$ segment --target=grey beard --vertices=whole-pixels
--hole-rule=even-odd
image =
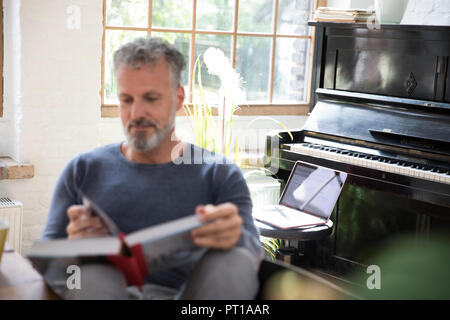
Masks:
[[[174,127],[175,121],[175,115],[171,122],[166,126],[160,129],[155,128],[155,131],[151,137],[147,137],[145,132],[139,132],[134,136],[129,133],[125,127],[124,132],[128,145],[133,149],[140,152],[150,151],[157,147],[167,136]]]

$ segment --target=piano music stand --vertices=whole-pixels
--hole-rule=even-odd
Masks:
[[[284,262],[291,264],[292,257],[303,257],[306,261],[310,262],[311,255],[314,254],[315,248],[315,241],[328,237],[332,233],[333,227],[333,222],[330,220],[324,225],[313,227],[308,227],[293,229],[276,229],[269,226],[254,219],[255,226],[258,227],[262,236],[283,240],[282,245],[278,250],[278,253],[282,255]],[[291,240],[296,240],[303,244],[303,252],[299,252],[298,247],[292,247],[290,243]]]

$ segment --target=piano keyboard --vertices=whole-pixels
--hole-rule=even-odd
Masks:
[[[299,144],[285,144],[291,148],[289,149],[293,152],[314,157],[321,158],[378,170],[422,179],[446,184],[450,184],[450,172],[445,169],[435,168],[425,165],[410,162],[396,159],[391,159],[386,157],[337,148],[313,143],[301,143]]]

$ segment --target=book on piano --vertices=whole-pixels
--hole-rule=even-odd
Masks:
[[[314,21],[335,22],[360,23],[365,23],[370,19],[375,17],[375,11],[370,9],[347,9],[327,7],[318,7],[314,14]]]
[[[75,239],[59,239],[35,242],[27,255],[36,270],[41,273],[46,281],[58,294],[66,284],[67,278],[66,270],[69,265],[80,265],[86,262],[110,263],[116,266],[124,275],[129,285],[140,286],[144,284],[144,278],[152,272],[165,268],[172,268],[196,259],[203,251],[194,244],[190,236],[190,231],[204,224],[196,215],[191,215],[161,224],[136,231],[126,235],[122,233],[112,219],[88,198],[83,195],[83,203],[89,207],[91,214],[99,217],[108,229],[110,236]]]
[[[279,229],[290,229],[304,227],[312,227],[326,224],[331,216],[332,212],[347,178],[347,173],[342,172],[319,166],[297,161],[292,170],[279,202],[280,204],[253,208],[253,217],[260,222]]]

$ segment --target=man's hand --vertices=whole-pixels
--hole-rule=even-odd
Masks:
[[[66,229],[68,235],[68,239],[76,239],[90,237],[94,237],[105,236],[109,234],[107,229],[99,217],[95,216],[91,216],[89,210],[86,206],[80,205],[73,205],[68,208],[67,213],[70,221]]]
[[[225,203],[217,206],[212,205],[198,206],[197,207],[195,212],[200,216],[200,220],[205,222],[215,220],[207,225],[194,229],[191,233],[194,243],[199,246],[217,249],[229,249],[235,246],[241,234],[241,228],[243,221],[239,215],[237,206],[231,203]]]

